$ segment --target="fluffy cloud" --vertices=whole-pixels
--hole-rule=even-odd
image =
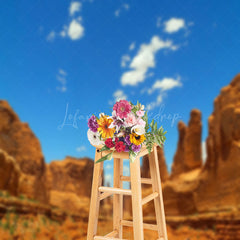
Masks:
[[[71,18],[71,22],[68,24],[64,24],[62,29],[60,32],[56,33],[55,31],[51,31],[47,37],[47,41],[52,41],[58,36],[59,38],[59,36],[63,38],[68,37],[72,40],[77,40],[83,37],[84,35],[84,30],[85,30],[82,24],[82,18],[83,17],[79,16],[74,17],[74,15],[81,10],[82,3],[75,1],[73,2],[71,2],[69,9],[69,14]]]
[[[180,83],[180,78],[176,79],[172,78],[164,78],[161,80],[157,80],[152,87],[152,90],[161,89],[159,90],[166,91],[176,87],[181,87],[182,85],[181,81]]]
[[[129,47],[130,52],[131,51],[135,49],[135,42],[133,42],[133,44],[132,42],[130,46]]]
[[[123,55],[121,61],[121,67],[126,67],[127,65],[127,61],[128,63],[131,59],[130,56],[126,54],[127,55]]]
[[[164,31],[171,34],[177,32],[181,29],[186,27],[186,24],[184,19],[178,18],[172,18],[168,20],[169,21],[164,22]]]
[[[207,158],[207,152],[206,147],[206,143],[204,140],[202,143],[202,156],[203,162],[205,162]]]
[[[111,185],[112,181],[112,175],[110,174],[105,174],[104,177],[104,183],[105,181],[104,185],[109,185],[107,184]]]
[[[86,151],[86,147],[84,146],[80,146],[76,148],[76,151],[79,152]]]
[[[123,165],[123,175],[125,176],[129,176],[130,174],[130,170],[128,165]]]
[[[114,92],[113,96],[115,100],[115,102],[120,100],[124,100],[122,99],[126,100],[127,99],[127,95],[121,90],[118,90]]]
[[[121,12],[123,11],[121,10],[125,10],[125,11],[129,10],[130,7],[129,4],[121,4],[123,5],[114,12],[114,13],[116,17],[119,17]]]
[[[149,44],[142,44],[137,54],[132,60],[129,67],[133,70],[126,72],[122,75],[121,80],[122,85],[130,85],[134,86],[141,82],[143,82],[147,76],[146,74],[149,68],[154,68],[155,66],[155,56],[158,51],[162,49],[166,49],[175,50],[177,49],[177,46],[173,45],[172,41],[171,40],[167,40],[165,41],[160,38],[157,36],[153,36]]]
[[[73,19],[70,24],[68,28],[68,32],[67,33],[69,37],[73,40],[77,40],[83,37],[84,33],[84,28],[79,21],[78,21],[74,19]]]
[[[67,90],[66,83],[67,85],[66,75],[67,77],[67,72],[65,70],[61,69],[60,68],[56,77],[58,82],[59,82],[60,86],[57,86],[56,89],[61,92],[66,92]]]
[[[80,2],[74,1],[75,2],[71,2],[69,9],[69,15],[72,16],[77,12],[79,12],[81,10],[81,6],[82,6]]]
[[[54,40],[56,36],[56,35],[55,31],[52,31],[47,35],[46,40],[49,41],[54,41]]]
[[[163,100],[163,95],[161,92],[157,97],[156,101],[154,101],[146,105],[146,110],[149,111],[153,109],[161,104]]]
[[[161,27],[161,22],[162,18],[160,17],[157,18],[157,23],[156,24],[157,28]]]
[[[178,79],[170,78],[166,78],[166,77],[161,80],[156,80],[156,81],[153,85],[151,89],[148,89],[148,93],[150,94],[154,92],[152,91],[158,90],[159,92],[157,96],[156,100],[148,104],[147,105],[146,107],[148,111],[153,109],[161,104],[163,100],[163,97],[167,95],[167,93],[166,92],[172,89],[177,87],[181,87],[182,85],[181,80],[180,82],[180,77],[176,78]]]

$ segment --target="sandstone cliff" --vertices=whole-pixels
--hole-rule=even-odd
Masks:
[[[210,208],[236,207],[240,202],[240,125],[240,74],[234,78],[230,84],[222,89],[220,95],[214,100],[214,110],[212,114],[209,118],[209,135],[206,142],[207,144],[207,159],[202,173],[200,179],[200,183],[198,189],[197,200],[199,204],[198,209],[202,210]]]
[[[0,149],[0,174],[1,178],[0,183],[0,189],[2,190],[6,190],[12,195],[18,195],[18,188],[19,180],[21,172],[19,167],[16,161],[13,157],[10,157],[7,153]]]
[[[189,122],[187,127],[181,120],[178,125],[179,135],[177,150],[173,161],[171,177],[175,177],[182,173],[184,173],[200,167],[202,166],[202,162],[201,139],[202,126],[201,119],[201,112],[194,108],[191,112]]]
[[[50,188],[50,204],[61,208],[69,211],[79,211],[84,208],[88,208],[91,191],[91,187],[93,174],[93,170],[94,162],[90,159],[87,158],[79,159],[67,156],[64,160],[51,162],[47,167],[48,184]]]
[[[18,189],[14,190],[22,194],[25,194],[27,197],[36,199],[42,202],[48,202],[48,192],[46,184],[46,173],[44,159],[39,141],[29,127],[27,123],[22,123],[16,114],[10,106],[6,101],[0,100],[0,149],[2,149],[15,159],[19,165],[22,173],[21,173],[18,186]]]

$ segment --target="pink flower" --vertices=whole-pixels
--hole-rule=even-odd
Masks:
[[[113,105],[113,110],[116,111],[116,115],[120,117],[121,118],[126,118],[128,114],[128,112],[129,114],[131,110],[131,106],[130,103],[126,100],[121,100],[117,102],[116,102],[114,106]]]
[[[145,111],[140,110],[139,109],[136,113],[138,117],[140,117],[144,116]]]
[[[143,127],[145,127],[146,123],[142,118],[138,118],[137,120],[137,124]]]
[[[125,126],[128,127],[135,125],[137,122],[136,118],[134,114],[135,113],[130,112],[127,116],[126,120],[125,121]]]

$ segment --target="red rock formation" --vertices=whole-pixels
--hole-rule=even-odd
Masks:
[[[198,209],[202,211],[206,209],[219,208],[226,206],[233,207],[240,203],[240,126],[240,74],[234,78],[230,84],[222,89],[220,95],[214,100],[214,110],[212,114],[209,118],[209,135],[206,142],[207,144],[207,159],[201,177],[201,181],[198,190],[197,200],[199,203]]]
[[[171,177],[175,177],[182,173],[190,171],[194,169],[202,167],[202,162],[201,139],[201,134],[202,128],[201,117],[201,113],[198,109],[193,109],[190,116],[190,120],[187,127],[181,120],[178,125],[179,135],[178,145],[176,153],[174,157],[172,168],[172,172]]]
[[[184,122],[180,121],[179,120],[178,126],[179,136],[177,150],[174,157],[173,162],[171,174],[173,176],[179,175],[181,173],[185,171],[184,166],[184,142],[186,135],[187,127]]]
[[[180,174],[179,176],[171,181],[166,182],[163,187],[164,202],[167,215],[183,215],[204,212],[209,212],[225,210],[230,211],[239,207],[240,199],[240,113],[240,73],[233,80],[229,86],[222,88],[220,95],[214,100],[214,109],[213,113],[209,118],[209,135],[207,139],[207,161],[202,169],[198,168],[189,172]],[[200,140],[194,142],[199,144]]]
[[[66,210],[76,211],[89,206],[89,200],[91,193],[91,187],[93,174],[93,170],[94,162],[90,159],[87,158],[79,159],[67,156],[64,160],[51,162],[47,167],[48,184],[51,190],[50,193],[50,203],[51,205],[60,207]]]
[[[13,110],[6,101],[0,100],[0,148],[7,152],[10,156],[14,157],[19,165],[22,172],[19,182],[19,187],[18,192],[26,195],[27,197],[36,199],[42,202],[48,202],[48,193],[46,185],[45,168],[44,158],[41,149],[40,143],[39,141],[26,123],[22,123],[18,117]]]
[[[20,169],[15,159],[11,157],[5,152],[2,150],[0,150],[0,189],[2,190],[6,190],[12,195],[17,195],[18,193],[18,188],[20,173]]]
[[[162,183],[163,182],[166,181],[168,177],[168,172],[166,163],[165,159],[164,152],[163,148],[157,147],[158,158],[160,174]],[[142,177],[147,178],[151,177],[150,176],[149,162],[148,155],[146,155],[143,157],[141,171]]]

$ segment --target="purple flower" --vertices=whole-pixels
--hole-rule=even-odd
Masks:
[[[130,136],[128,134],[125,138],[125,142],[129,147],[131,145],[130,138]]]
[[[129,146],[125,145],[125,149],[124,152],[129,152]]]
[[[134,145],[133,143],[132,148],[132,150],[135,152],[139,152],[141,148],[141,145]]]
[[[94,115],[90,117],[88,121],[88,126],[92,132],[97,132],[97,130],[99,126],[96,119],[96,115],[95,117]]]

